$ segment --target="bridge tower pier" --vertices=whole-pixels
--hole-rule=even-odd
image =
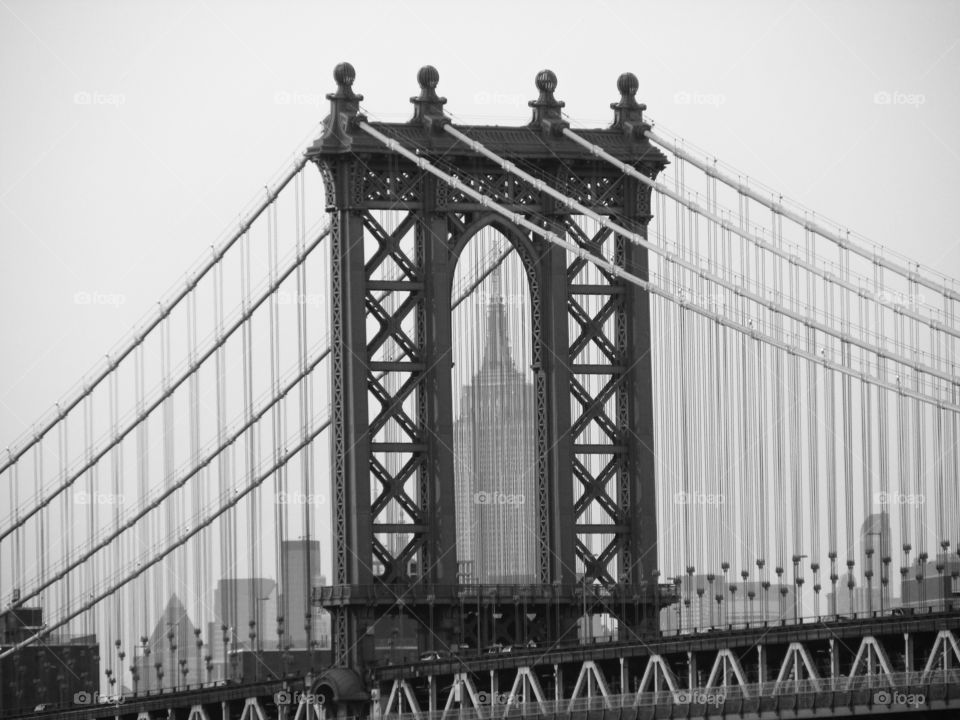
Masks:
[[[589,263],[456,190],[366,133],[351,65],[342,62],[333,72],[336,83],[323,133],[307,152],[324,176],[331,225],[333,582],[315,592],[315,602],[331,611],[334,660],[369,681],[377,668],[391,661],[376,650],[377,623],[399,606],[422,627],[427,650],[479,653],[496,639],[550,644],[568,635],[584,610],[614,615],[625,632],[642,634],[657,628],[658,593],[654,487],[649,296],[613,273],[593,272]],[[535,411],[536,581],[522,586],[469,586],[458,577],[451,371],[451,283],[459,254],[470,238],[491,225],[516,249],[525,269],[531,300],[531,349]],[[413,116],[408,123],[370,123],[372,127],[426,159],[452,169],[461,182],[488,193],[515,213],[643,276],[647,271],[646,251],[606,228],[584,225],[573,210],[444,130],[451,123],[435,90],[440,75],[428,65],[419,71]],[[530,123],[520,127],[477,126],[460,129],[500,157],[520,165],[535,178],[643,235],[650,217],[650,188],[603,162],[567,138],[553,72],[538,73]],[[637,79],[629,73],[620,77],[612,127],[579,133],[652,179],[667,165],[666,157],[644,138],[643,105],[636,103]],[[390,503],[403,508],[402,522],[384,511]],[[601,350],[584,361],[584,348],[593,343]],[[386,345],[401,349],[398,357],[387,357]],[[586,439],[588,426],[601,428]]]

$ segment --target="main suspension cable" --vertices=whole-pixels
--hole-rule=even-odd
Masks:
[[[470,196],[482,205],[553,243],[568,250],[577,257],[590,262],[613,275],[673,302],[677,302],[674,294],[654,283],[643,279],[626,271],[618,265],[527,220],[522,213],[513,212],[489,197],[478,192],[455,177],[439,169],[423,157],[415,154],[364,121],[360,121],[357,126],[386,146],[409,160],[418,167],[432,174],[447,183],[452,188]],[[687,307],[725,326],[843,374],[853,376],[913,398],[959,412],[960,405],[934,398],[897,384],[892,383],[831,361],[759,332],[751,325],[746,325],[709,311],[699,305],[680,303]],[[604,218],[600,222],[615,229],[616,225]],[[633,235],[624,229],[624,234]]]

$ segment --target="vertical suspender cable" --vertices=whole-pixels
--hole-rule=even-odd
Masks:
[[[948,484],[952,499],[950,506],[952,519],[960,518],[960,489],[956,481],[960,476],[960,414],[953,412],[948,412],[949,421],[948,432],[949,433],[947,471],[954,480]],[[950,370],[955,377],[960,376],[960,369],[957,365],[954,348],[957,344],[957,340],[945,336],[946,350],[945,356],[946,368]],[[958,301],[947,299],[945,303],[945,317],[952,326],[956,324]],[[955,405],[960,399],[960,381],[949,384],[947,399]],[[952,547],[960,558],[960,522],[955,521],[953,529],[953,540]]]
[[[114,669],[116,680],[121,682],[122,689],[123,667],[114,665],[116,658],[112,650],[114,638],[122,641],[123,617],[125,593],[115,593],[110,598],[109,602],[104,604],[104,608],[108,614],[107,623],[107,653],[109,657],[109,666]],[[115,530],[120,524],[120,475],[122,459],[120,455],[122,444],[118,444],[111,453],[111,484],[114,501],[106,506],[113,509],[113,525]],[[110,374],[108,382],[108,406],[109,431],[112,437],[116,436],[118,428],[118,372],[115,368]],[[111,545],[111,564],[115,567],[125,567],[121,541]]]
[[[174,436],[175,430],[173,396],[164,399],[162,432],[163,442],[163,470],[165,487],[173,482],[175,470],[175,449]],[[171,535],[177,526],[177,519],[182,517],[182,499],[178,495],[166,504],[166,522],[159,527],[157,542],[164,545],[173,539]],[[171,331],[172,317],[168,314],[161,327],[161,347],[162,385],[165,391],[169,386],[171,367]],[[169,567],[163,572],[161,585],[162,589],[158,602],[160,608],[164,608],[176,588],[175,579],[176,555],[170,560],[174,567]],[[169,667],[164,663],[165,672],[162,687],[173,687],[177,679],[175,663],[171,663]],[[158,661],[165,655],[167,648],[157,647]],[[174,653],[171,649],[171,660]]]
[[[74,526],[73,509],[73,503],[67,498],[63,498],[61,505],[61,539],[62,547],[61,554],[66,565],[70,564],[72,560]],[[68,471],[69,464],[68,459],[68,430],[66,421],[58,424],[58,456],[60,460],[60,471],[61,477],[65,477]],[[66,614],[70,613],[72,608],[73,595],[71,591],[71,582],[72,574],[68,574],[58,587],[57,598],[57,607],[65,609]],[[65,632],[69,633],[71,629],[70,624],[65,628]]]
[[[910,443],[909,439],[910,427],[908,423],[908,410],[902,388],[906,385],[905,369],[898,363],[897,368],[897,377],[898,385],[901,389],[897,394],[898,422],[899,499],[907,495],[912,484],[909,477],[909,461]],[[910,541],[908,510],[905,502],[897,502],[900,519],[900,535],[903,553],[903,560],[901,566],[901,571],[904,577],[909,570],[909,553],[912,548]],[[894,342],[898,350],[902,350],[903,344],[902,339],[903,327],[902,316],[895,308],[894,313]]]
[[[193,571],[193,592],[192,605],[195,629],[202,632],[202,620],[204,616],[205,603],[204,572],[207,553],[205,547],[207,534],[204,530],[197,534],[196,542],[192,546],[184,545],[184,553],[185,571],[189,571],[191,563]],[[200,373],[196,372],[191,375],[188,387],[189,417],[189,453],[191,465],[195,467],[200,463]],[[187,300],[187,354],[191,365],[196,361],[198,328],[197,291],[189,293]],[[198,518],[204,503],[203,488],[208,477],[208,468],[204,468],[193,482],[192,504],[194,512]],[[198,656],[195,663],[196,682],[200,682],[202,677]],[[194,648],[187,647],[182,650],[190,668],[189,651]],[[201,635],[195,634],[195,638],[190,642],[201,642]],[[199,646],[195,651],[199,657]],[[189,672],[184,679],[189,679]]]
[[[878,412],[877,447],[879,494],[881,517],[881,533],[878,551],[881,563],[880,568],[881,575],[880,580],[881,604],[886,603],[888,597],[889,569],[888,560],[890,556],[891,540],[889,536],[889,514],[886,506],[889,489],[890,457],[888,391],[882,387],[877,387]],[[887,338],[886,327],[887,309],[880,306],[877,310],[876,326],[879,338]],[[881,265],[875,261],[871,264],[873,268],[873,285],[875,293],[883,292],[883,270]],[[878,359],[877,373],[883,380],[888,380],[887,359]]]
[[[41,584],[45,583],[47,557],[51,554],[52,548],[47,548],[47,539],[45,531],[45,522],[49,508],[39,514],[37,525],[37,541],[38,554],[37,561],[39,565],[39,579]],[[42,487],[43,477],[43,441],[42,439],[35,444],[34,457],[34,484],[38,489]],[[40,598],[41,607],[50,608],[45,601],[48,593],[44,592]]]
[[[853,438],[852,379],[847,374],[842,380],[843,470],[847,568],[851,574],[855,565],[854,555],[855,551],[853,455]],[[836,285],[832,288],[840,294],[841,326],[845,333],[849,333],[850,321],[849,295]],[[840,273],[843,280],[849,282],[849,255],[847,249],[840,249]],[[847,342],[841,340],[841,350],[845,364],[849,366],[852,362],[852,346]],[[852,586],[850,588],[851,610],[854,610]]]
[[[874,471],[873,473],[873,461],[872,425],[873,423],[871,389],[869,383],[859,382],[860,394],[860,409],[863,506],[861,513],[865,520],[870,516],[872,507]],[[872,592],[880,578],[874,579],[868,573],[872,575],[875,564],[873,553],[864,555],[864,574],[867,578],[867,589],[870,594],[865,610],[874,610]],[[859,303],[859,316],[858,321],[861,327],[867,327],[869,322],[869,304],[865,298],[861,297]],[[864,549],[876,549],[872,537],[862,538],[865,544]],[[861,360],[866,361],[866,353],[861,350]],[[867,531],[873,531],[872,525]]]
[[[838,578],[837,567],[838,544],[837,529],[837,476],[836,429],[835,372],[830,368],[825,368],[825,399],[824,414],[826,418],[826,466],[827,502],[829,534],[828,556],[831,564],[832,599],[833,607],[829,609],[833,615],[838,613],[836,582]],[[825,312],[833,316],[833,296],[832,283],[828,280],[824,281]],[[833,355],[832,341],[824,336],[823,356]]]
[[[247,522],[244,541],[248,555],[247,567],[252,579],[247,590],[247,609],[250,614],[246,619],[246,627],[237,628],[245,631],[239,639],[241,643],[248,642],[249,651],[253,653],[256,649],[255,637],[259,631],[258,622],[260,588],[257,558],[259,550],[259,535],[257,531],[257,507],[258,494],[255,492],[246,498],[246,516]],[[243,324],[242,343],[242,378],[243,388],[242,395],[245,420],[249,421],[252,416],[253,390],[253,318],[251,317]],[[243,236],[241,252],[241,300],[244,311],[248,310],[251,288],[251,240],[249,231]],[[257,427],[251,426],[245,434],[245,455],[244,472],[237,477],[251,477],[256,468]]]
[[[914,479],[914,500],[916,544],[919,553],[926,555],[928,538],[925,503],[918,500],[921,496],[925,499],[930,496],[926,475],[925,421],[927,410],[921,402],[913,402],[914,420],[914,436],[916,469]],[[920,345],[919,326],[915,319],[905,317],[909,334],[909,349],[913,357],[919,360],[922,354]],[[919,296],[917,283],[911,277],[908,281],[908,300]],[[923,381],[919,372],[914,374],[915,388],[922,388]],[[919,272],[919,264],[915,269]]]
[[[86,518],[86,531],[91,538],[96,533],[95,519],[95,511],[96,505],[92,501],[97,489],[96,481],[97,473],[97,467],[93,465],[88,472],[87,481],[87,496],[88,500]],[[92,454],[94,432],[93,431],[93,404],[92,395],[88,395],[84,400],[84,447],[89,461]],[[93,557],[87,567],[87,576],[83,587],[90,588],[96,588],[98,579],[97,568],[97,558]],[[91,612],[86,612],[83,617],[82,632],[87,635],[95,632],[95,628],[91,624]]]
[[[272,554],[276,569],[277,598],[286,601],[284,589],[289,587],[289,580],[284,572],[283,551],[284,534],[286,529],[285,519],[286,497],[280,493],[285,491],[286,465],[276,469],[272,479],[273,495],[264,505],[274,507],[272,519],[274,525]],[[268,305],[269,363],[270,395],[273,399],[279,395],[280,354],[279,327],[279,295],[273,292]],[[277,277],[278,255],[277,202],[269,206],[267,217],[268,278],[272,286]],[[271,462],[276,466],[283,452],[282,420],[285,407],[284,399],[279,401],[270,413],[271,431]],[[268,642],[267,628],[272,627],[278,636],[278,651],[283,652],[282,624],[279,618],[288,619],[282,605],[278,603],[274,618],[264,618],[258,632],[264,634],[263,643]],[[295,242],[298,253],[301,236],[298,217],[295,213]],[[296,308],[302,308],[304,299],[298,286],[293,301]],[[309,589],[311,576],[308,571],[305,584]],[[295,183],[295,200],[299,201]],[[307,505],[310,498],[304,497],[304,501]],[[299,267],[295,276],[300,277]],[[302,462],[303,453],[298,460]],[[299,176],[295,182],[299,183]]]

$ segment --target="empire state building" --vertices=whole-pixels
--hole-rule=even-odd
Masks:
[[[468,384],[461,388],[460,413],[454,427],[454,448],[456,481],[458,558],[463,582],[523,584],[535,581],[536,529],[534,387],[515,365],[509,337],[505,304],[501,293],[499,273],[495,271],[492,280],[493,291],[486,305],[484,339],[479,366]]]

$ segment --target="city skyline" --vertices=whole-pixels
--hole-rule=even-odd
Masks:
[[[0,9],[1,85],[10,112],[0,115],[0,330],[11,348],[0,361],[0,488],[0,711],[107,716],[100,704],[150,691],[126,713],[204,714],[291,715],[391,719],[523,703],[522,714],[629,708],[714,704],[726,715],[750,705],[864,711],[898,704],[960,706],[956,617],[960,603],[960,244],[952,233],[951,204],[960,180],[957,5],[879,1],[868,9],[816,0],[734,5],[619,2],[594,9],[502,3],[480,8],[377,4],[332,9],[296,0],[282,13],[269,3],[123,4],[93,13],[87,5],[7,0]],[[428,49],[421,59],[398,62],[403,43]],[[486,57],[465,51],[464,26]]]

